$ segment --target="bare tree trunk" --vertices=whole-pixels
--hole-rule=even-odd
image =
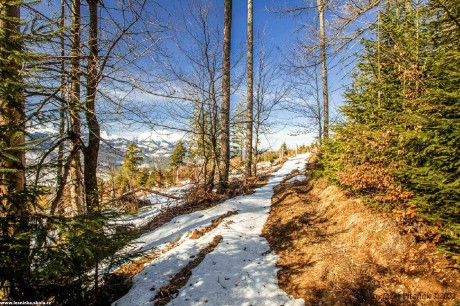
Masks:
[[[240,156],[240,163],[243,163],[244,158],[243,154],[244,150],[244,139],[242,135],[239,140]]]
[[[59,113],[60,118],[59,131],[62,140],[65,136],[65,98],[66,100],[65,93],[65,58],[64,60],[65,52],[65,37],[62,33],[60,36],[61,60],[61,80],[60,89],[61,105]],[[57,183],[57,187],[59,187],[62,181],[63,177],[63,165],[65,144],[63,140],[59,145],[58,149],[57,164],[57,177],[56,179]],[[60,27],[61,31],[65,28],[65,0],[61,0],[61,4]]]
[[[254,124],[254,157],[253,172],[253,176],[257,176],[257,166],[259,157],[258,150],[259,139],[260,135],[261,119],[261,114],[263,106],[263,102],[264,98],[261,93],[262,79],[263,69],[261,64],[259,62],[259,69],[258,73],[259,77],[256,87],[257,87],[256,94],[256,114]],[[260,58],[259,61],[263,61]]]
[[[100,142],[100,127],[96,113],[96,97],[98,82],[98,72],[97,68],[98,58],[98,0],[88,0],[90,22],[89,27],[89,55],[87,76],[86,99],[86,105],[85,114],[89,132],[88,139],[88,144],[84,150],[84,178],[86,201],[88,211],[96,211],[99,207],[99,200],[97,178],[97,173],[98,157]]]
[[[224,5],[224,27],[223,50],[222,79],[222,93],[221,124],[222,131],[221,134],[221,170],[219,180],[219,190],[220,194],[227,187],[229,178],[230,152],[230,127],[229,123],[230,119],[230,80],[231,76],[230,72],[231,46],[231,36],[232,14],[232,0],[225,0]]]
[[[380,14],[381,14],[380,10],[378,10],[377,15],[377,54],[378,74],[378,78],[379,88],[378,93],[377,102],[379,109],[381,106],[381,96],[382,92],[381,83],[381,48],[380,44],[381,40],[380,35],[380,28],[381,24],[380,23]]]
[[[252,146],[253,114],[253,0],[248,0],[248,16],[247,25],[248,39],[247,62],[247,118],[246,153],[245,176],[247,178],[251,176],[252,164]]]
[[[322,119],[323,119],[321,115],[322,114],[321,109],[320,96],[320,92],[318,76],[318,70],[316,64],[315,66],[315,95],[317,111],[317,116],[318,132],[319,142],[321,145],[322,141],[323,130],[322,127]]]
[[[321,60],[322,72],[322,80],[323,102],[323,111],[324,115],[323,116],[324,124],[323,126],[324,130],[323,135],[324,139],[328,139],[329,121],[329,117],[328,94],[327,72],[326,53],[326,40],[324,14],[325,6],[322,0],[317,0],[318,12],[319,17],[320,45]]]
[[[219,141],[218,136],[218,131],[219,117],[217,96],[215,88],[214,74],[210,72],[211,80],[211,86],[212,108],[211,129],[210,142],[211,140],[212,158],[213,162],[212,175],[211,179],[212,181],[212,187],[210,191],[214,188],[214,179],[217,170],[217,177],[219,178],[221,177],[221,173],[219,165],[220,161],[219,151],[218,144]]]
[[[82,198],[83,194],[82,185],[81,162],[80,158],[81,140],[81,130],[80,107],[80,49],[81,27],[81,17],[80,0],[72,0],[71,13],[72,22],[71,39],[71,58],[70,81],[71,85],[70,94],[70,100],[71,150],[72,151],[77,147],[77,152],[74,157],[71,166],[70,174],[71,176],[71,204],[78,214],[84,214],[83,200]]]
[[[255,139],[254,140],[254,157],[253,172],[253,176],[257,176],[257,165],[259,160],[258,145],[259,141],[260,125],[260,113],[258,112],[256,117],[257,117],[255,125],[254,134]]]
[[[211,170],[210,170],[207,183],[206,184],[206,191],[211,193],[214,188],[214,179],[216,172],[216,160],[213,159],[211,162],[212,162]]]

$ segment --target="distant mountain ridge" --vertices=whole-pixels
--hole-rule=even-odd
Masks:
[[[133,136],[122,136],[109,134],[105,131],[101,133],[101,142],[99,156],[99,166],[103,168],[108,168],[120,166],[123,161],[123,157],[130,143],[134,143],[142,152],[144,166],[149,166],[153,164],[161,165],[165,163],[171,154],[175,146],[183,137],[183,135],[168,131],[163,130],[161,131],[145,131]],[[58,135],[58,129],[50,126],[39,127],[41,128],[36,127],[28,129],[28,136],[32,139],[38,139]],[[51,146],[51,141],[46,141],[41,144],[41,148],[46,148]],[[31,152],[30,157],[33,158],[37,155]]]
[[[164,134],[159,134],[158,132],[148,131],[132,137],[109,136],[103,132],[102,138],[100,152],[100,161],[101,166],[114,166],[122,164],[123,158],[129,144],[134,143],[142,152],[144,159],[143,163],[147,166],[154,163],[162,163],[167,159],[168,159],[178,141],[183,138],[174,133]]]

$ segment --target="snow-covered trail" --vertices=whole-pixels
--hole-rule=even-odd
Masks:
[[[303,305],[305,301],[292,299],[278,287],[276,262],[278,258],[270,249],[267,240],[260,236],[269,213],[274,187],[282,181],[285,176],[295,169],[304,169],[307,154],[302,154],[288,160],[279,171],[273,174],[266,185],[256,190],[254,194],[236,197],[207,210],[177,217],[161,227],[140,237],[138,241],[141,250],[150,249],[171,241],[180,241],[180,245],[167,252],[145,267],[143,271],[133,278],[133,286],[130,291],[113,305],[154,305],[153,299],[161,287],[167,285],[170,279],[186,265],[217,235],[222,235],[223,239],[215,249],[194,269],[186,285],[181,288],[178,295],[167,305]],[[239,213],[229,217],[217,227],[198,239],[188,239],[192,230],[206,227],[215,219],[230,211],[235,211]]]

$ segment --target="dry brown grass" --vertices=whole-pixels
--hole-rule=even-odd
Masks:
[[[280,258],[278,265],[282,268],[278,273],[280,285],[288,293],[298,298],[304,298],[307,305],[455,305],[455,299],[460,300],[460,274],[453,262],[437,251],[434,242],[419,241],[384,213],[373,210],[356,199],[349,199],[336,186],[328,186],[324,181],[314,180],[309,183],[301,182],[280,185],[276,188],[269,219],[265,225],[263,233]],[[449,293],[441,300],[439,295]]]

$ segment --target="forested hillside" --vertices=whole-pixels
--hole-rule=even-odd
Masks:
[[[372,25],[375,35],[363,42],[365,52],[359,56],[356,71],[353,76],[353,83],[347,91],[345,105],[340,109],[346,118],[335,127],[333,139],[325,143],[322,161],[326,174],[354,195],[364,195],[377,204],[392,208],[404,209],[411,208],[414,213],[413,219],[422,218],[434,227],[445,249],[455,253],[459,253],[460,215],[460,65],[460,26],[458,18],[460,3],[456,1],[441,2],[433,1],[408,4],[402,1],[384,3],[376,21]]]

